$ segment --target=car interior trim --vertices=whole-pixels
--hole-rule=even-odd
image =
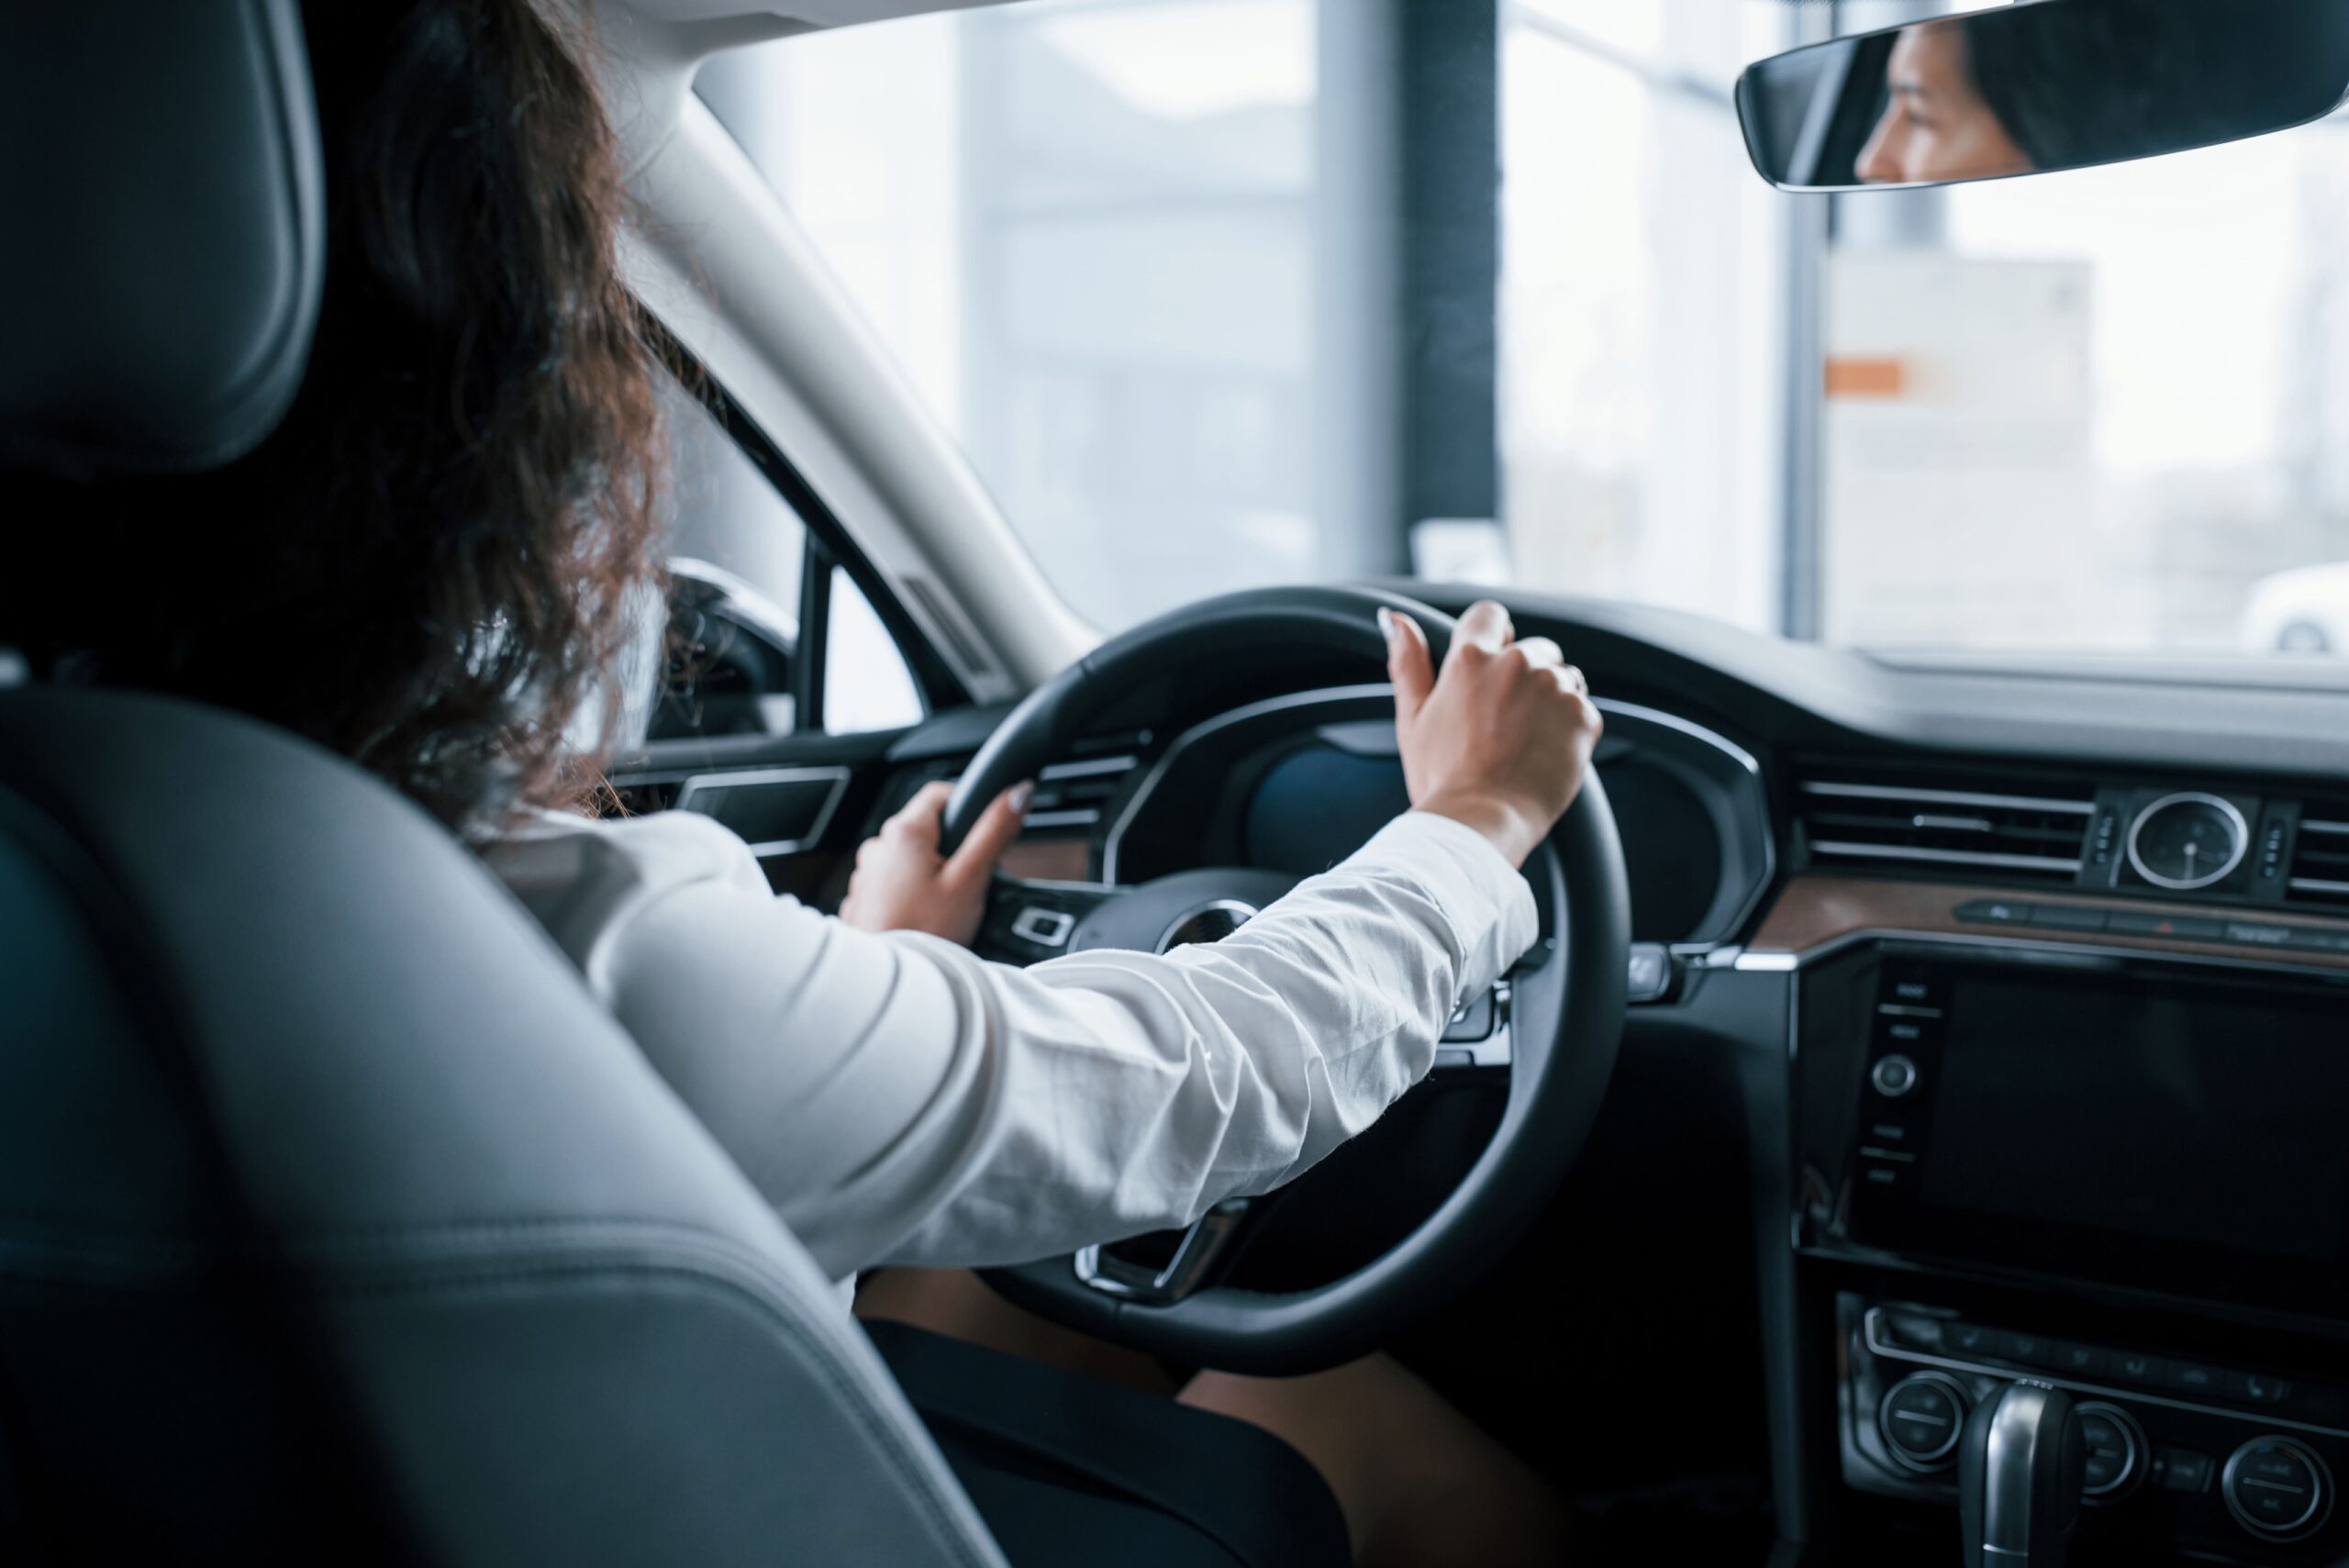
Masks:
[[[2284,1429],[2331,1437],[2349,1438],[2349,1430],[2297,1420],[2273,1412],[2258,1412],[2182,1400],[2140,1388],[2085,1381],[2057,1372],[2033,1368],[2027,1374],[2031,1380],[2053,1385],[2077,1393],[2193,1411],[2234,1421],[2261,1429]],[[1864,1340],[1870,1352],[1883,1359],[2009,1380],[2021,1375],[2014,1367],[1971,1361],[1898,1345],[1882,1333],[1883,1307],[1869,1307],[1864,1317]]]
[[[1808,780],[1798,784],[1799,794],[1835,798],[1899,801],[1921,804],[2017,809],[2088,816],[2094,814],[2095,802],[1903,786],[1881,785]]]
[[[1742,973],[1797,973],[1865,944],[1890,944],[1923,947],[1962,957],[1974,952],[1987,959],[2008,959],[2062,967],[2151,959],[2202,970],[2232,972],[2249,975],[2337,978],[2343,965],[2316,959],[2305,963],[2220,955],[2212,952],[2120,946],[2106,939],[2084,940],[2046,940],[1972,933],[1907,929],[1895,927],[1868,927],[1851,930],[1798,952],[1741,951],[1730,967]]]
[[[2191,958],[2270,971],[2349,971],[2349,953],[2278,949],[2269,946],[2032,925],[2031,937],[2017,937],[1968,923],[1958,916],[1959,907],[1977,900],[2023,903],[2056,910],[2132,914],[2213,922],[2237,913],[2179,904],[2051,896],[2037,891],[1807,873],[1789,879],[1737,964],[1746,970],[1784,969],[1824,956],[1856,940],[1880,937],[1954,941],[2007,949],[2018,946],[2067,953],[2117,952],[2125,956]],[[2349,937],[2349,923],[2315,919],[2299,912],[2289,920],[2263,910],[2255,917],[2259,928]],[[2251,951],[2266,955],[2258,962],[2245,958]]]
[[[718,791],[749,786],[829,782],[829,789],[806,831],[796,837],[750,843],[751,852],[762,857],[787,855],[821,842],[852,780],[853,771],[843,766],[785,767],[725,772],[703,772],[691,774],[682,781],[674,809],[715,815],[696,805],[696,797]]]

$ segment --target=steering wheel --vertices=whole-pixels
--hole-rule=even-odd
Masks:
[[[1514,1245],[1553,1194],[1586,1137],[1613,1069],[1624,1015],[1630,925],[1626,871],[1613,816],[1594,771],[1557,829],[1523,868],[1557,941],[1555,956],[1536,953],[1508,977],[1507,1106],[1488,1144],[1453,1193],[1397,1245],[1350,1274],[1310,1289],[1267,1294],[1226,1284],[1221,1277],[1254,1218],[1245,1198],[1220,1204],[1190,1229],[1163,1264],[1134,1265],[1098,1249],[984,1273],[998,1293],[1058,1322],[1186,1364],[1286,1376],[1340,1364],[1376,1349],[1414,1316],[1436,1307]],[[1334,652],[1384,670],[1385,645],[1375,620],[1379,606],[1417,619],[1440,662],[1454,630],[1451,617],[1400,595],[1349,588],[1305,587],[1244,591],[1186,606],[1112,639],[1035,691],[1005,719],[963,773],[943,813],[942,844],[951,853],[997,794],[1058,759],[1109,703],[1170,670],[1231,664],[1276,673],[1283,660],[1327,668]],[[1087,887],[1063,947],[1159,950],[1182,940],[1213,940],[1284,890],[1292,879],[1237,867],[1181,872],[1138,886]]]

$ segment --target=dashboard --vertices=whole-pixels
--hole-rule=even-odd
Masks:
[[[1754,1367],[1774,1529],[1811,1563],[1955,1560],[1959,1444],[1967,1418],[2022,1381],[2068,1391],[2082,1412],[2088,1468],[2076,1562],[2332,1563],[2349,1557],[2349,694],[2329,670],[2239,683],[2223,667],[2024,667],[1887,661],[1756,638],[1659,610],[1514,595],[1520,628],[1556,638],[1590,675],[1608,724],[1598,760],[1625,841],[1637,945],[1624,1052],[1593,1150],[1502,1290],[1463,1296],[1479,1333],[1521,1365],[1553,1340],[1619,1347],[1575,1360],[1556,1397],[1608,1397],[1615,1417],[1603,1454],[1542,1426],[1511,1435],[1514,1447],[1592,1469],[1650,1452],[1685,1468],[1742,1440],[1671,1412],[1709,1407]],[[1141,882],[1211,863],[1299,879],[1341,860],[1406,804],[1386,689],[1337,668],[1304,691],[1152,689],[1041,773],[1027,831],[1007,863],[1050,911],[1049,889]],[[1285,1265],[1334,1267],[1390,1242],[1434,1203],[1493,1124],[1474,1073],[1431,1084],[1300,1185]],[[893,740],[878,760],[783,768],[832,824],[772,829],[777,885],[834,897],[853,840],[927,781],[958,773],[997,716],[974,709]],[[709,792],[781,759],[770,748],[633,777]],[[1596,1256],[1613,1257],[1620,1313],[1574,1288]],[[1047,920],[996,933],[1013,957],[1052,957]],[[1742,1238],[1742,1257],[1688,1243],[1720,1222]],[[1408,590],[1455,611],[1467,595]],[[1489,1075],[1507,1054],[1462,1057]]]

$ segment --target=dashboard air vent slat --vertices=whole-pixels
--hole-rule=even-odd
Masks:
[[[2080,870],[2083,844],[2095,806],[2092,792],[2040,795],[1992,788],[1973,789],[1837,779],[1813,779],[1798,783],[1798,826],[1811,862],[1876,866],[1908,864],[2051,881],[2071,881]]]
[[[2349,802],[2311,803],[2301,821],[2287,882],[2287,902],[2349,909]]]
[[[1100,824],[1105,811],[1127,786],[1152,740],[1152,732],[1145,730],[1084,738],[1074,744],[1070,756],[1039,770],[1024,833],[1052,835],[1087,833]]]

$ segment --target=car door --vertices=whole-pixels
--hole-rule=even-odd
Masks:
[[[926,782],[953,777],[1007,710],[1003,704],[978,706],[795,469],[720,390],[705,384],[699,396],[668,389],[672,474],[669,593],[623,675],[626,742],[607,764],[606,810],[632,814],[679,808],[710,815],[746,840],[776,889],[828,909],[842,895],[857,844]],[[1136,759],[1109,737],[1045,772],[1021,840],[1005,862],[1015,875],[1067,882],[1086,878],[1092,829]]]

